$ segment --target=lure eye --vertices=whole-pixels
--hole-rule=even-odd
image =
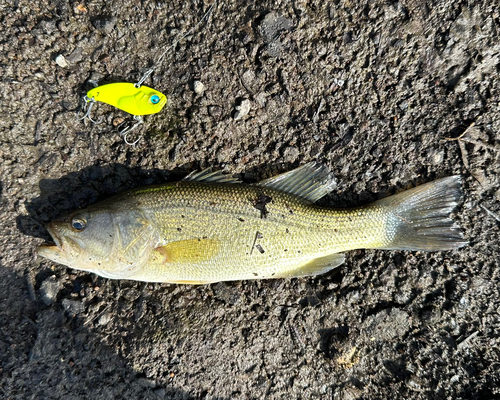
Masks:
[[[160,97],[157,95],[155,94],[150,97],[150,100],[153,105],[154,104],[158,104],[160,100]]]
[[[82,231],[86,228],[87,222],[85,219],[75,217],[75,218],[72,219],[71,224],[72,228],[76,231]]]

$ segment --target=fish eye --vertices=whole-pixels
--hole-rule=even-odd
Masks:
[[[87,224],[87,222],[85,219],[76,217],[72,219],[71,224],[72,228],[76,231],[83,231],[85,228]]]
[[[150,97],[150,99],[151,103],[156,104],[158,104],[160,100],[160,97],[157,95],[155,94]]]

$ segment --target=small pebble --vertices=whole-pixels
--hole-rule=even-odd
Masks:
[[[74,315],[80,314],[80,313],[84,311],[84,307],[81,301],[76,300],[64,299],[63,298],[62,303],[62,304],[64,308],[69,314]]]
[[[438,151],[434,154],[433,158],[434,164],[438,165],[442,163],[444,159],[444,155],[445,155],[444,151]]]
[[[406,384],[409,389],[417,392],[421,392],[425,391],[426,387],[425,383],[421,379],[416,376],[412,374],[405,381]]]
[[[98,324],[102,326],[107,325],[112,319],[112,317],[110,313],[108,311],[100,316],[98,320]]]
[[[343,87],[345,83],[345,80],[344,79],[334,78],[333,81],[334,84],[339,87]]]
[[[60,291],[61,287],[59,280],[57,280],[55,276],[51,276],[43,281],[39,290],[41,297],[42,301],[48,306],[52,304],[55,300],[59,291]]]
[[[256,79],[256,76],[254,71],[252,70],[248,70],[244,72],[241,78],[243,84],[247,87],[252,87]]]
[[[255,99],[259,106],[263,107],[266,104],[268,95],[266,92],[259,92],[255,97]]]
[[[125,120],[125,119],[121,117],[116,117],[118,118],[114,118],[112,122],[113,126],[117,127],[118,126],[124,122]]]
[[[116,17],[112,17],[108,15],[100,15],[90,19],[90,21],[93,27],[98,30],[103,31],[107,33],[110,33],[115,27],[117,19]]]
[[[236,121],[241,119],[249,113],[251,107],[251,103],[249,99],[244,99],[241,103],[240,105],[235,107],[236,111],[235,115],[234,116],[234,120]]]
[[[293,162],[299,157],[300,153],[299,149],[297,147],[289,146],[285,149],[284,154],[285,161],[286,160],[290,162]]]
[[[78,4],[75,8],[75,12],[77,11],[82,13],[86,13],[88,10],[84,4]]]
[[[61,54],[56,57],[55,61],[60,67],[65,68],[69,67],[69,66],[68,62],[67,62],[65,57]]]
[[[206,88],[204,84],[200,81],[194,81],[194,92],[197,94],[202,94],[205,90]]]
[[[209,115],[217,119],[220,119],[222,116],[222,111],[223,111],[221,107],[214,105],[212,105],[208,107],[208,111]]]
[[[80,47],[76,47],[74,51],[69,55],[66,57],[66,61],[70,63],[75,63],[80,62],[83,58],[84,57],[83,53],[83,49]]]
[[[275,12],[271,12],[266,15],[264,19],[260,25],[260,28],[266,42],[270,43],[276,41],[280,33],[284,31],[291,30],[294,25],[292,20],[285,17]]]

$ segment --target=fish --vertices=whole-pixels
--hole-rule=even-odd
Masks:
[[[325,274],[345,262],[345,251],[357,249],[376,249],[422,251],[441,251],[458,249],[468,243],[451,215],[462,197],[461,176],[445,177],[360,207],[350,208],[330,208],[314,204],[336,188],[336,181],[329,168],[317,162],[311,162],[289,172],[252,184],[246,184],[231,176],[209,169],[193,173],[180,181],[133,189],[49,223],[46,227],[54,242],[41,245],[37,254],[74,269],[88,271],[106,278],[182,284],[205,284],[224,281],[304,277]]]

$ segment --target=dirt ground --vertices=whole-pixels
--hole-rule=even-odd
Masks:
[[[142,138],[136,147],[126,146],[115,127],[127,114],[101,103],[93,115],[103,119],[98,125],[76,119],[83,94],[94,85],[121,81],[136,82],[163,50],[198,22],[210,5],[208,1],[18,1],[0,0],[0,161],[1,180],[0,283],[0,399],[387,399],[491,399],[500,397],[499,243],[500,221],[500,14],[496,2],[444,1],[218,1],[209,20],[172,48],[147,84],[168,95],[168,106],[159,114],[146,117],[145,129],[130,136]],[[348,252],[346,263],[330,274],[315,278],[221,283],[197,287],[109,280],[36,258],[36,247],[50,238],[42,224],[73,210],[132,187],[178,179],[191,171],[211,166],[254,182],[315,159],[331,167],[339,186],[322,204],[342,206],[361,205],[407,187],[452,174],[463,176],[465,197],[455,214],[471,245],[457,251],[431,253],[363,250]]]

